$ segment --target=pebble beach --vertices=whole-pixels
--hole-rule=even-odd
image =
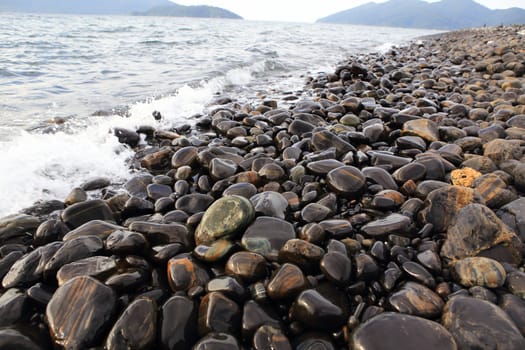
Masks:
[[[423,38],[388,51],[350,57],[333,71],[309,76],[302,91],[280,93],[240,102],[233,96],[218,96],[205,114],[194,117],[197,122],[166,129],[145,126],[134,129],[117,128],[112,132],[135,153],[129,164],[137,174],[122,186],[105,177],[95,178],[72,190],[66,198],[37,203],[23,212],[0,219],[0,349],[90,349],[297,350],[525,349],[525,273],[523,261],[525,230],[525,26],[505,26],[456,31]],[[161,121],[165,116],[154,112],[153,118]]]

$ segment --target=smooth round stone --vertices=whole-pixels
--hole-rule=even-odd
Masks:
[[[434,227],[435,232],[443,232],[447,230],[457,213],[464,207],[472,203],[483,203],[483,200],[479,194],[474,190],[466,187],[458,186],[449,186],[445,187],[439,188],[429,194],[425,202],[426,206],[418,215],[423,223],[431,223]]]
[[[253,300],[249,300],[244,304],[243,308],[242,325],[241,324],[242,332],[242,339],[252,339],[255,332],[260,326],[266,325],[276,327],[280,327],[279,317],[273,309],[270,304],[260,304]]]
[[[470,258],[465,258],[456,262],[453,267],[454,276],[456,277],[456,282],[466,287],[479,286],[490,288],[497,288],[504,285],[506,278],[506,272],[502,265],[498,262],[492,259],[480,257],[474,257]]]
[[[149,184],[147,187],[147,191],[148,197],[155,201],[156,200],[163,197],[167,197],[171,195],[173,191],[171,187],[167,185],[158,184],[154,183],[155,184]]]
[[[130,195],[136,197],[145,199],[147,197],[147,193],[146,189],[148,185],[152,183],[153,176],[148,174],[139,175],[134,177],[126,182],[124,186]]]
[[[420,163],[414,162],[403,166],[395,171],[391,176],[399,183],[404,183],[410,180],[417,181],[422,179],[425,177],[427,170],[424,165]]]
[[[33,236],[33,244],[36,246],[40,246],[61,239],[69,230],[66,225],[62,222],[54,219],[49,219],[38,226],[37,230]]]
[[[27,318],[30,311],[30,307],[28,298],[23,290],[12,288],[3,293],[0,297],[0,327],[6,327],[14,325],[20,322],[23,322],[25,318]]]
[[[82,202],[87,200],[87,194],[85,190],[81,188],[75,188],[71,190],[67,196],[64,201],[64,204],[68,206],[72,205],[76,203]]]
[[[431,288],[435,288],[435,280],[431,273],[427,271],[424,267],[412,261],[408,261],[402,264],[402,269],[411,277]]]
[[[142,233],[151,246],[175,243],[179,243],[186,247],[192,247],[191,234],[187,227],[184,225],[176,223],[162,224],[153,222],[139,221],[135,221],[129,225],[129,230]]]
[[[451,173],[451,183],[454,185],[469,187],[471,187],[475,180],[481,176],[482,174],[478,171],[469,167],[465,167],[465,168],[453,170]]]
[[[525,300],[517,296],[510,294],[504,294],[500,299],[500,307],[508,314],[522,334],[525,336]]]
[[[320,260],[325,253],[324,249],[316,245],[300,239],[291,239],[285,243],[279,252],[278,259],[280,263],[284,263],[288,262],[296,265],[303,269],[309,270],[318,266]]]
[[[434,318],[440,315],[444,306],[443,300],[435,293],[430,289],[420,284],[412,282],[407,282],[397,291],[389,297],[389,303],[397,312],[427,318]]]
[[[332,211],[327,207],[323,205],[316,203],[310,203],[304,207],[301,211],[301,216],[302,220],[309,223],[312,222],[319,222],[325,219],[332,214]]]
[[[250,201],[244,197],[236,196],[227,196],[215,201],[206,211],[200,223],[195,232],[195,241],[197,245],[202,244],[209,244],[218,239],[234,235],[249,225],[253,220],[255,216],[255,211]]]
[[[425,250],[424,252],[418,253],[416,257],[419,262],[422,265],[426,268],[434,272],[438,272],[441,271],[442,265],[441,260],[438,254],[435,252],[431,250]]]
[[[327,299],[317,291],[312,289],[304,291],[297,297],[290,310],[290,315],[292,319],[300,322],[306,327],[313,330],[330,331],[334,331],[341,328],[345,321],[343,310]]]
[[[362,227],[361,231],[367,235],[372,237],[383,236],[394,233],[406,233],[409,229],[411,222],[410,218],[404,215],[393,213],[382,219],[372,221]]]
[[[379,273],[379,268],[377,264],[373,258],[367,254],[362,253],[355,256],[355,266],[356,276],[355,276],[357,280],[363,280],[367,281],[376,278]]]
[[[174,207],[174,201],[172,198],[168,197],[162,197],[155,201],[154,208],[155,213],[165,213],[173,209]]]
[[[79,260],[63,266],[57,272],[56,276],[59,286],[63,285],[68,281],[76,277],[83,276],[89,276],[98,279],[103,279],[111,275],[117,271],[117,264],[114,258],[101,256],[95,256]]]
[[[326,179],[328,186],[335,192],[346,197],[354,198],[359,196],[366,188],[366,181],[364,176],[359,169],[351,166],[344,166],[333,170],[328,173]]]
[[[459,349],[525,349],[525,339],[515,325],[511,318],[499,307],[489,302],[475,298],[461,296],[457,296],[448,301],[444,309],[442,317],[442,324],[453,336],[457,343]]]
[[[204,245],[198,245],[193,251],[193,255],[199,259],[208,262],[216,262],[224,259],[236,248],[234,244],[230,241],[225,239],[221,239],[212,243],[210,246]]]
[[[439,130],[438,125],[434,122],[428,119],[417,119],[415,120],[408,121],[403,124],[403,128],[401,132],[402,136],[417,136],[423,139],[428,142],[433,142],[439,140]]]
[[[250,198],[250,201],[252,204],[256,213],[264,215],[281,219],[285,219],[286,211],[288,207],[288,202],[286,198],[281,194],[277,192],[270,191],[266,191],[255,195]]]
[[[210,174],[213,178],[218,179],[223,179],[227,178],[236,174],[237,170],[237,164],[231,160],[218,158],[214,158],[210,163]]]
[[[162,349],[171,350],[190,350],[198,338],[197,326],[198,318],[198,311],[197,304],[186,296],[176,295],[166,301],[162,307],[162,316],[160,328],[160,341]]]
[[[21,259],[24,254],[23,252],[19,251],[12,251],[0,259],[0,280],[2,280],[11,268],[17,261]]]
[[[329,220],[320,221],[319,225],[323,230],[325,234],[329,235],[329,237],[336,238],[345,238],[349,236],[353,230],[352,226],[349,221],[345,220],[337,219],[333,219]]]
[[[320,268],[323,273],[327,279],[333,282],[338,285],[342,286],[347,285],[350,281],[352,269],[352,265],[350,260],[347,255],[341,254],[343,253],[333,251],[328,253],[324,255],[320,262]]]
[[[261,255],[256,253],[243,251],[233,254],[228,260],[226,264],[225,271],[228,275],[232,275],[242,279],[243,280],[248,282],[252,281],[256,281],[266,276],[266,259]]]
[[[415,149],[419,150],[423,152],[426,150],[426,146],[425,139],[424,141],[421,137],[415,136],[403,136],[396,139],[396,145],[401,149]]]
[[[243,285],[239,282],[237,278],[230,276],[220,276],[209,281],[206,287],[206,292],[220,292],[229,298],[239,302],[244,300],[247,295],[247,291]]]
[[[83,183],[80,187],[85,191],[90,191],[104,188],[110,185],[111,184],[111,180],[107,178],[103,177],[98,177],[89,180]]]
[[[62,245],[45,265],[44,268],[44,273],[50,273],[57,270],[64,265],[81,259],[97,255],[104,249],[104,244],[102,240],[96,236],[83,236],[67,241]]]
[[[240,347],[235,337],[229,334],[225,333],[211,333],[199,340],[194,346],[191,350],[240,350]]]
[[[379,315],[372,318],[357,328],[352,334],[349,345],[351,349],[374,350],[418,350],[422,349],[431,350],[457,350],[458,348],[454,339],[448,331],[438,323],[420,317],[397,313],[392,313],[388,312]]]
[[[188,146],[183,148],[182,148],[175,152],[172,156],[171,163],[174,168],[178,168],[184,166],[191,166],[196,162],[198,154],[198,149],[193,146]]]
[[[148,298],[140,298],[131,303],[122,314],[113,326],[105,342],[105,348],[109,350],[126,349],[148,349],[154,345],[156,338],[157,326],[156,328],[157,318],[157,306],[155,302]]]
[[[83,276],[74,278],[57,289],[47,306],[46,311],[46,318],[49,325],[49,329],[55,344],[63,347],[67,349],[85,349],[95,345],[100,339],[109,324],[116,306],[117,299],[115,292],[111,288],[92,278],[92,277]]]
[[[274,274],[268,284],[267,291],[269,297],[273,299],[288,299],[294,297],[307,288],[309,283],[300,268],[293,264],[285,263]]]
[[[198,314],[198,327],[199,335],[204,336],[210,333],[217,332],[222,332],[230,334],[237,334],[241,325],[241,310],[236,303],[219,292],[210,292],[203,297],[200,303]]]
[[[262,178],[267,180],[268,181],[278,181],[284,178],[286,174],[283,168],[277,164],[273,163],[267,163],[269,164],[265,164],[258,172],[258,175]]]
[[[322,151],[330,148],[335,147],[337,155],[340,156],[352,151],[356,151],[355,147],[341,138],[335,134],[329,131],[325,130],[320,130],[322,131],[314,132],[312,135],[311,141],[313,149],[317,151]]]
[[[415,191],[415,195],[419,198],[424,200],[432,192],[437,189],[450,186],[450,184],[446,182],[434,180],[425,180],[418,183]]]
[[[345,165],[341,162],[335,159],[324,159],[317,161],[311,162],[306,165],[306,169],[313,174],[317,176],[324,176],[330,172],[330,171]]]
[[[483,256],[495,259],[500,262],[507,262],[515,264],[520,264],[522,258],[521,253],[522,247],[522,243],[518,236],[501,221],[492,210],[485,206],[480,204],[471,204],[466,206],[458,212],[447,231],[447,237],[441,249],[441,256],[451,261],[474,256]]]
[[[153,213],[155,208],[153,203],[149,200],[136,197],[130,197],[125,203],[121,214],[123,218],[133,217],[145,214],[149,214]]]
[[[269,325],[263,325],[257,329],[253,337],[252,343],[255,350],[266,350],[270,349],[281,350],[292,350],[292,347],[288,339],[284,333],[280,328]]]
[[[374,183],[380,185],[384,189],[394,190],[398,190],[398,187],[391,174],[384,169],[379,167],[366,167],[362,169],[362,173],[366,179]]]
[[[199,287],[203,287],[210,279],[210,274],[207,268],[196,261],[192,257],[187,254],[182,254],[173,258],[168,261],[167,270],[168,282],[171,288],[174,292],[181,291],[187,291],[192,288]]]
[[[235,195],[250,199],[255,195],[257,194],[257,189],[253,184],[249,183],[237,183],[230,186],[223,192],[223,196],[233,196]]]
[[[296,237],[294,228],[292,224],[286,221],[274,217],[260,216],[246,230],[242,237],[241,244],[245,250],[257,253],[263,256],[267,259],[273,261],[277,260],[279,251],[287,241]]]
[[[2,286],[6,289],[22,286],[29,286],[42,279],[45,265],[64,243],[61,242],[54,242],[37,248],[31,252],[26,254],[13,264],[2,280]]]
[[[61,215],[62,220],[71,228],[77,228],[86,223],[93,220],[113,220],[113,213],[105,201],[98,199],[94,200],[90,200],[74,204],[66,208]]]
[[[145,237],[141,233],[122,230],[116,230],[106,239],[105,244],[105,248],[109,251],[115,254],[125,254],[140,253],[144,252],[149,245]]]
[[[185,195],[179,198],[175,203],[175,207],[177,210],[181,210],[185,212],[190,215],[200,212],[205,211],[214,202],[214,198],[208,195],[195,193],[191,194]]]
[[[12,349],[21,350],[42,350],[48,348],[47,341],[41,341],[38,336],[33,338],[31,335],[25,334],[25,330],[13,328],[4,328],[0,330],[0,348],[8,350]]]
[[[94,220],[88,222],[81,226],[67,233],[63,238],[64,241],[72,240],[78,237],[85,236],[96,236],[103,240],[107,239],[108,236],[114,231],[120,229],[124,229],[123,227],[103,221],[99,220]]]

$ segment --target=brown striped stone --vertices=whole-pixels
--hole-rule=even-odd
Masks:
[[[285,299],[294,297],[302,291],[306,289],[308,285],[306,278],[300,268],[293,264],[285,263],[278,269],[270,281],[267,288],[268,296],[273,299]]]
[[[453,269],[454,275],[457,282],[458,283],[466,287],[479,286],[490,288],[494,288],[501,287],[505,282],[506,278],[506,274],[505,270],[501,264],[495,260],[482,257],[473,257],[471,258],[467,258],[460,260],[454,264]]]

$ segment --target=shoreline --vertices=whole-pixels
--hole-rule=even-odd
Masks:
[[[227,97],[193,126],[187,124],[168,131],[145,127],[135,130],[115,129],[116,137],[136,151],[130,166],[140,166],[148,172],[134,176],[120,192],[110,189],[111,179],[98,178],[72,191],[64,201],[45,201],[22,214],[0,219],[0,344],[20,343],[31,349],[49,349],[55,344],[74,349],[106,346],[113,350],[124,344],[133,348],[200,349],[252,347],[256,349],[309,349],[313,347],[375,349],[424,348],[428,350],[506,345],[510,349],[525,348],[525,275],[523,261],[525,231],[525,37],[523,25],[447,32],[415,39],[408,45],[380,53],[353,56],[334,71],[309,78],[301,97],[283,94],[282,100],[261,98],[242,105]],[[138,146],[139,134],[146,135],[148,147]]]

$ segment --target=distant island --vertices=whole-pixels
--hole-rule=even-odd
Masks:
[[[44,13],[83,14],[116,15],[143,15],[166,16],[189,17],[224,18],[229,18],[242,19],[237,14],[221,8],[209,6],[187,6],[179,5],[167,0],[128,0],[124,1],[120,0],[70,0],[66,1],[60,0],[0,0],[0,11],[17,12]]]
[[[449,30],[485,26],[493,26],[525,23],[525,9],[513,8],[502,10],[492,10],[472,0],[443,0],[439,2],[430,3],[420,0],[391,0],[384,3],[369,3],[319,19],[317,22],[324,23],[352,24],[416,28],[439,29]]]
[[[163,16],[186,17],[215,18],[242,19],[242,17],[228,10],[222,8],[204,5],[194,6],[186,6],[172,3],[161,6],[157,6],[143,12],[135,12],[134,15],[147,16]]]

